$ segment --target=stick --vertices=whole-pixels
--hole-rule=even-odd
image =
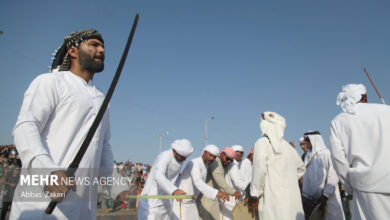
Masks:
[[[196,199],[194,195],[127,195],[126,198],[135,199],[133,198],[142,199]]]
[[[93,137],[99,125],[101,120],[104,115],[105,111],[112,96],[115,88],[118,81],[126,59],[129,50],[135,31],[138,21],[139,16],[138,13],[135,17],[133,25],[126,45],[116,72],[109,89],[106,96],[92,125],[87,134],[87,135],[82,144],[74,159],[66,171],[66,175],[69,177],[73,177]],[[51,214],[55,208],[58,203],[53,200],[52,199],[45,211],[46,214]]]
[[[222,208],[222,220],[224,219],[224,205],[225,201],[223,201]]]
[[[182,204],[183,203],[179,202],[180,206],[180,220],[182,220]]]
[[[365,67],[364,69],[363,69],[370,81],[376,91],[376,92],[381,100],[383,104],[386,104],[384,100],[376,87],[369,74],[366,69]]]

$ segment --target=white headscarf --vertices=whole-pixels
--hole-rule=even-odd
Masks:
[[[171,145],[172,149],[173,149],[179,154],[184,157],[188,157],[193,151],[193,149],[192,145],[189,140],[185,139],[178,139],[180,140],[175,140]]]
[[[353,114],[355,113],[354,108],[355,104],[361,100],[362,96],[362,95],[367,93],[366,90],[365,86],[362,84],[349,84],[342,87],[342,92],[339,93],[337,99],[336,104],[340,106],[343,112]]]
[[[311,157],[317,154],[320,154],[323,149],[326,149],[326,146],[322,137],[318,131],[313,131],[315,132],[306,132],[304,136],[309,138],[312,147],[311,151],[308,149],[310,152],[306,157],[307,157],[307,161],[311,159]],[[316,134],[309,134],[311,133],[318,133]]]
[[[277,154],[281,153],[281,151],[280,147],[282,143],[284,134],[284,131],[286,127],[286,123],[284,118],[280,115],[276,113],[272,112],[264,112],[262,115],[262,119],[260,123],[260,127],[263,135],[266,135],[269,139],[273,148],[275,154]]]
[[[232,147],[234,151],[237,151],[244,152],[243,147],[240,145],[233,145]]]
[[[203,150],[204,151],[206,151],[214,155],[214,156],[218,156],[219,152],[219,148],[217,146],[210,144],[211,145],[207,145]]]

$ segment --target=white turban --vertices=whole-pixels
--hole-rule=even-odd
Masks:
[[[272,112],[263,112],[262,117],[262,119],[260,123],[260,127],[263,135],[266,135],[269,139],[273,148],[275,154],[277,154],[281,153],[280,147],[282,143],[284,134],[284,131],[286,127],[286,123],[284,118],[280,115],[276,113]]]
[[[206,151],[214,155],[215,156],[217,156],[219,153],[219,148],[217,146],[210,144],[211,145],[207,145],[203,150],[204,151]]]
[[[173,149],[180,155],[184,157],[188,157],[193,151],[193,149],[192,145],[189,140],[185,139],[178,139],[180,140],[175,140],[171,145],[172,149]]]
[[[349,84],[342,87],[342,92],[339,93],[337,99],[336,104],[340,106],[343,112],[354,114],[355,113],[354,108],[355,104],[361,100],[362,96],[362,95],[367,93],[366,90],[365,86],[362,84]]]
[[[299,140],[299,142],[303,142],[304,141],[304,137],[300,137]]]
[[[237,151],[244,152],[243,147],[240,145],[233,145],[232,147],[234,151]]]

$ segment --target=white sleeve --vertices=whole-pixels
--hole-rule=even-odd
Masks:
[[[250,195],[254,197],[259,197],[263,195],[264,191],[266,173],[267,165],[267,157],[266,152],[267,145],[263,137],[256,142],[254,149],[253,159],[253,163],[252,180],[250,186]]]
[[[233,164],[229,172],[229,176],[232,181],[233,185],[238,188],[241,192],[244,192],[247,185],[243,179],[239,171],[237,164]]]
[[[342,142],[340,136],[339,137],[340,132],[338,129],[335,121],[332,121],[330,131],[331,156],[334,167],[335,170],[340,179],[340,180],[344,186],[344,187],[347,192],[352,194],[352,189],[348,182],[347,177],[349,169],[349,165],[346,154],[345,147],[344,147]]]
[[[41,162],[38,162],[34,164],[41,168],[56,168],[58,167],[53,161],[46,146],[44,146],[41,140],[41,133],[45,127],[49,119],[56,107],[59,100],[55,82],[49,74],[43,74],[34,79],[27,90],[26,90],[20,112],[15,126],[13,130],[14,141],[24,167],[29,168],[33,167],[32,161],[37,157],[41,155],[44,155]]]
[[[169,154],[160,154],[160,155],[157,159],[155,166],[154,164],[155,169],[154,178],[157,183],[157,185],[163,189],[164,191],[170,195],[172,195],[172,194],[177,188],[173,183],[166,178],[165,174],[167,171],[170,159]],[[172,153],[171,151],[168,153]]]
[[[332,167],[331,159],[328,151],[326,154],[324,151],[324,154],[322,158],[323,163],[323,167],[324,173],[326,179],[326,183],[324,186],[324,188],[322,194],[328,198],[333,194],[338,186],[338,179],[336,175],[335,177],[335,173]]]
[[[191,170],[191,176],[194,186],[206,197],[212,200],[215,200],[218,192],[219,191],[206,184],[205,179],[202,175],[200,171],[200,168],[198,163],[193,163],[193,166]]]

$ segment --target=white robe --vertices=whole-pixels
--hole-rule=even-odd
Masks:
[[[310,164],[306,167],[306,171],[303,178],[302,194],[306,197],[314,200],[318,199],[323,195],[327,197],[327,201],[325,211],[324,220],[341,220],[345,219],[345,218],[341,202],[340,194],[338,186],[338,178],[336,173],[333,168],[330,155],[330,151],[326,148],[323,148],[318,150],[310,152],[306,162],[311,160]],[[310,156],[313,156],[313,152],[316,155],[312,161]],[[312,143],[314,150],[315,145]]]
[[[104,96],[94,85],[92,81],[88,82],[68,71],[63,72],[49,73],[38,76],[30,85],[25,93],[23,103],[13,132],[16,146],[23,164],[23,168],[52,168],[51,169],[41,170],[45,175],[50,173],[50,170],[66,169],[74,158],[90,127],[102,103]],[[29,190],[18,185],[16,189],[10,219],[96,219],[97,197],[97,185],[92,186],[78,185],[77,192],[70,191],[64,200],[58,204],[51,216],[43,213],[49,203],[41,200],[29,201],[21,197],[22,193]],[[81,168],[96,168],[94,169],[79,169],[76,173],[76,178],[81,172],[92,180],[98,176],[99,168],[108,168],[101,172],[102,176],[118,176],[113,167],[113,157],[109,141],[110,133],[108,112],[106,112],[79,166]],[[123,190],[129,189],[126,185],[112,191],[110,186],[111,195],[115,197]]]
[[[242,161],[240,169],[240,173],[241,177],[247,186],[251,181],[252,179],[252,173],[253,169],[252,162],[247,158],[246,158]]]
[[[237,163],[232,163],[226,168],[225,169],[225,174],[224,176],[227,184],[239,192],[244,192],[245,189],[247,185],[245,181],[243,180]],[[228,220],[232,219],[232,211],[237,202],[234,196],[228,196],[230,197],[229,201],[224,202],[224,203],[220,201],[220,209],[222,210],[222,205],[224,205],[224,213],[223,218],[224,220]],[[220,213],[222,219],[222,211]]]
[[[389,167],[390,149],[390,107],[387,105],[379,104],[357,103],[354,108],[356,114],[340,113],[332,120],[330,132],[330,139],[333,163],[336,171],[349,194],[353,194],[352,219],[387,219],[390,215],[390,171]]]
[[[275,155],[272,146],[267,138],[263,137],[256,142],[254,150],[253,169],[253,176],[250,187],[250,195],[257,197],[261,196],[259,206],[259,218],[263,220],[272,220],[277,219],[279,220],[304,219],[303,211],[300,192],[298,184],[298,180],[304,175],[305,167],[297,152],[284,139],[279,147],[280,153]]]
[[[172,149],[170,149],[159,154],[156,160],[153,165],[150,173],[147,179],[141,195],[172,195],[173,192],[178,189],[174,184],[179,174],[181,168],[184,162],[179,163],[174,157]],[[151,220],[162,220],[169,219],[170,212],[172,207],[171,200],[165,199],[140,199],[138,213],[138,219]]]
[[[218,190],[211,187],[206,183],[207,171],[207,167],[203,161],[201,156],[190,161],[186,166],[176,182],[176,186],[181,189],[185,191],[189,195],[193,195],[197,196],[201,193],[206,197],[215,201]],[[197,209],[196,200],[192,199],[185,199],[182,203],[181,211],[182,219],[185,220],[199,220],[199,214]],[[171,216],[171,220],[180,220],[180,204],[175,199],[173,202],[173,207]]]

